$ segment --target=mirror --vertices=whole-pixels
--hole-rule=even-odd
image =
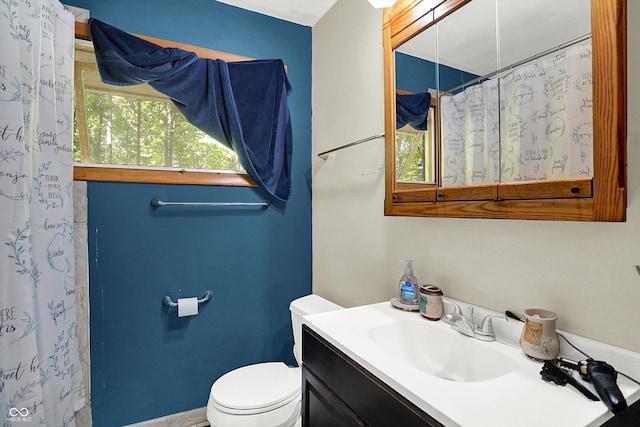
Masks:
[[[387,150],[387,200],[384,207],[386,215],[453,216],[499,218],[562,219],[624,221],[626,173],[622,162],[626,155],[624,135],[615,130],[625,126],[625,106],[618,97],[626,95],[626,2],[622,0],[604,0],[591,4],[590,0],[446,0],[433,7],[434,2],[402,0],[386,12],[384,29]],[[403,126],[401,95],[426,93],[433,95],[426,132]],[[615,165],[616,176],[607,181],[597,174],[608,164]],[[614,108],[614,116],[602,113],[607,105]],[[618,79],[596,79],[612,72]],[[591,35],[591,25],[604,30]],[[625,66],[615,68],[611,61]]]
[[[440,141],[440,180],[407,179],[406,169],[410,161],[429,165],[434,159],[424,156],[425,150],[415,150],[416,143],[407,144],[407,129],[396,126],[396,180],[403,181],[438,183],[444,187],[460,185],[489,184],[591,176],[592,166],[591,139],[583,137],[591,135],[591,84],[590,31],[590,0],[570,0],[556,6],[549,0],[474,0],[395,49],[396,88],[398,93],[405,91],[429,91],[439,94],[436,114],[440,130],[433,140]],[[572,135],[581,140],[577,144],[571,139]],[[430,152],[436,154],[434,147],[428,146]],[[573,49],[574,42],[583,47]]]
[[[395,54],[396,89],[396,171],[395,180],[403,182],[408,182],[436,184],[436,114],[437,65],[434,56],[430,57],[426,52],[435,52],[436,46],[435,27],[429,27],[415,43],[406,43],[403,49],[396,49]],[[408,107],[410,111],[426,114],[426,123],[416,123],[408,118],[403,107]],[[411,105],[411,97],[426,93],[430,94],[412,107],[404,103],[405,99]]]
[[[440,73],[438,93],[441,152],[441,187],[481,184],[494,184],[500,181],[500,96],[496,78],[491,74],[499,69],[497,7],[496,0],[474,0],[436,24],[437,38],[436,61],[448,67]]]

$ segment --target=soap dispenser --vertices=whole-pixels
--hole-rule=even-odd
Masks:
[[[399,299],[403,304],[414,305],[418,305],[419,291],[419,286],[418,281],[413,272],[412,265],[412,260],[405,260],[406,265],[404,273],[399,282]]]

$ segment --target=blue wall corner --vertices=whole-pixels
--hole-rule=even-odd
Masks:
[[[205,406],[213,380],[236,367],[276,359],[294,365],[289,307],[290,300],[311,293],[311,187],[309,179],[311,167],[311,29],[209,0],[166,1],[76,0],[68,3],[91,10],[92,16],[124,30],[257,58],[283,58],[294,90],[289,97],[293,131],[293,199],[284,207],[272,206],[266,209],[152,208],[149,203],[153,197],[169,201],[261,201],[265,194],[258,188],[94,182],[88,184],[91,351],[91,396],[94,427],[129,424]],[[201,306],[198,316],[178,319],[176,310],[162,306],[162,297],[201,297],[205,290],[213,291],[212,301]]]
[[[439,65],[431,61],[398,52],[395,53],[396,75],[396,88],[415,93],[425,93],[430,88],[444,91],[462,84],[478,77],[477,75],[444,65]]]

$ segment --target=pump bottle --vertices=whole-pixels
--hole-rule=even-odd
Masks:
[[[412,267],[412,260],[405,260],[406,265],[404,273],[399,282],[399,298],[402,303],[410,305],[417,305],[419,297],[419,286],[418,281],[413,272]]]

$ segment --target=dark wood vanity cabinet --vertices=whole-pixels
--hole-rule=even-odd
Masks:
[[[329,343],[304,324],[303,329],[302,419],[304,427],[338,427],[359,426],[380,427],[399,426],[406,427],[443,426],[441,424]]]

